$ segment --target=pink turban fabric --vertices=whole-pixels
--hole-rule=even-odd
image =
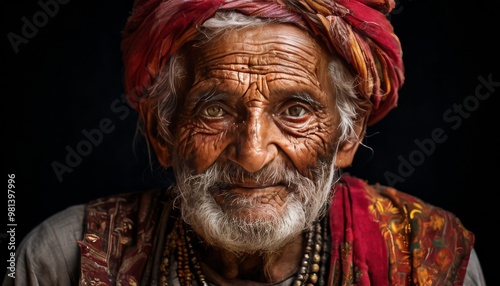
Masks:
[[[186,43],[194,39],[198,32],[197,28],[218,11],[234,11],[263,18],[275,18],[294,23],[309,30],[316,36],[322,38],[328,47],[342,56],[357,74],[358,82],[357,90],[360,96],[370,99],[374,107],[367,124],[372,125],[380,120],[393,108],[397,105],[398,92],[404,81],[404,71],[401,46],[386,15],[396,6],[394,0],[243,0],[136,0],[132,12],[123,30],[122,47],[125,70],[125,92],[132,107],[137,108],[137,103],[168,61],[170,57]]]

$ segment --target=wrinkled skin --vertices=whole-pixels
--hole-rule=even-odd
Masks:
[[[305,32],[294,26],[282,24],[271,24],[261,27],[255,27],[229,32],[222,37],[194,49],[189,56],[193,70],[192,83],[178,112],[178,125],[173,129],[175,143],[167,148],[152,140],[159,159],[166,166],[180,162],[186,164],[199,174],[216,162],[223,163],[233,161],[249,172],[255,172],[276,159],[294,168],[304,176],[314,179],[310,170],[317,165],[320,158],[333,158],[336,151],[336,168],[350,165],[357,146],[356,142],[338,146],[338,124],[339,116],[336,110],[335,97],[327,74],[330,54]],[[257,254],[238,258],[220,249],[205,252],[205,265],[219,265],[218,269],[204,269],[222,284],[250,277],[258,277],[257,273],[266,273],[264,280],[273,283],[286,279],[296,271],[302,254],[302,235],[285,247],[286,251],[277,253],[272,262],[265,266]],[[290,192],[285,185],[259,185],[249,181],[241,181],[228,190],[235,195],[261,198],[260,204],[241,213],[230,212],[235,216],[263,218],[262,213],[271,208],[279,213],[286,203],[286,197]],[[217,202],[223,210],[229,213],[231,209],[222,198],[215,197]],[[245,285],[241,280],[237,285]]]
[[[302,37],[291,37],[291,33],[283,33],[284,27],[275,30],[265,29],[252,29],[243,33],[232,33],[223,40],[208,45],[202,49],[196,62],[195,81],[187,96],[185,105],[180,116],[180,124],[174,137],[179,139],[177,153],[200,173],[218,159],[231,160],[236,162],[248,171],[255,172],[279,156],[284,156],[291,161],[301,174],[308,176],[308,166],[314,164],[317,156],[326,155],[333,136],[332,132],[336,117],[334,100],[324,72],[328,61],[319,57],[321,50],[312,42],[308,42]],[[288,31],[292,27],[285,26]]]

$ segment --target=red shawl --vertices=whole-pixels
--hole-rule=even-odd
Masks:
[[[425,203],[417,198],[381,185],[370,186],[360,179],[347,176],[342,177],[343,184],[338,184],[330,213],[330,222],[332,237],[332,249],[331,266],[340,265],[342,274],[340,283],[333,283],[329,285],[462,285],[465,276],[470,253],[474,242],[474,235],[464,228],[459,219],[451,213],[439,208]]]

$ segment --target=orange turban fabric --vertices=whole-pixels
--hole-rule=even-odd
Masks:
[[[298,25],[307,29],[317,36],[321,37],[329,48],[341,55],[357,74],[358,81],[357,90],[360,96],[370,99],[374,107],[367,124],[372,125],[380,120],[397,104],[398,92],[404,81],[404,71],[400,42],[386,16],[395,6],[394,0],[337,0],[333,1],[323,0],[136,0],[132,12],[123,31],[122,47],[125,69],[125,91],[131,105],[135,108],[139,99],[165,65],[170,57],[186,43],[196,37],[198,27],[218,11],[234,11],[263,18],[278,18]]]

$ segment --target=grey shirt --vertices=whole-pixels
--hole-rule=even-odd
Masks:
[[[82,238],[83,234],[83,221],[85,205],[75,205],[55,214],[37,226],[23,239],[21,243],[16,249],[16,256],[15,279],[11,278],[8,270],[3,282],[2,286],[61,286],[78,285],[79,269],[79,249],[76,242]],[[464,285],[469,286],[482,286],[486,285],[479,260],[475,251],[472,250],[470,257],[466,275]]]

